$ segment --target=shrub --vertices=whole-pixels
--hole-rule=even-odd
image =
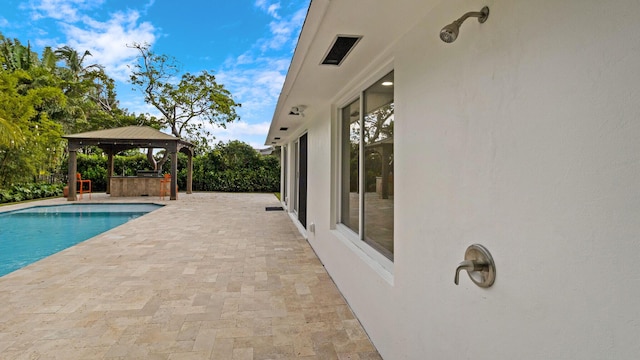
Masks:
[[[92,181],[92,191],[97,192],[101,192],[106,191],[107,179],[107,157],[103,155],[92,155],[78,154],[77,161],[77,170],[81,175],[83,179],[87,179]],[[151,165],[147,159],[145,154],[139,153],[138,154],[123,156],[114,156],[114,175],[135,176],[138,170],[151,170]]]
[[[64,184],[33,183],[27,184],[16,184],[7,189],[0,189],[0,203],[21,202],[19,201],[45,198],[49,197],[60,196],[63,194],[63,190]]]
[[[238,141],[231,141],[227,143],[220,143],[208,153],[193,158],[193,179],[192,183],[194,191],[249,192],[274,192],[279,190],[280,182],[280,166],[278,157],[270,155],[264,157],[249,145]],[[107,157],[103,155],[92,155],[78,154],[77,161],[77,169],[84,179],[92,180],[92,190],[96,192],[106,191],[107,171]],[[124,156],[120,155],[114,157],[114,175],[123,176],[135,176],[138,170],[151,170],[151,165],[144,154],[138,152]],[[187,178],[187,156],[182,153],[178,153],[178,186],[183,192],[186,188]],[[167,173],[171,168],[171,162],[170,157],[163,167],[162,172]]]

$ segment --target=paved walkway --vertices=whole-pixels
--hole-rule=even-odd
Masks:
[[[265,211],[265,206],[279,206],[273,194],[235,194],[213,193],[187,195],[180,192],[178,201],[159,201],[155,198],[145,200],[169,205],[66,250],[0,278],[0,359],[341,359],[380,359],[361,326],[310,247],[283,211]],[[94,194],[93,201],[140,201],[145,199],[110,199],[105,195]],[[34,204],[67,203],[63,198]],[[3,212],[17,207],[0,207]]]

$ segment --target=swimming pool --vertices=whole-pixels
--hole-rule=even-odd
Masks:
[[[162,205],[150,204],[75,204],[71,205],[39,206],[19,210],[0,213],[0,277],[41,259],[65,249],[147,213],[162,207]]]

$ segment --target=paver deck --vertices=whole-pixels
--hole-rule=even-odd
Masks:
[[[265,211],[265,207],[280,205],[272,194],[180,193],[178,201],[161,201],[157,198],[112,198],[94,193],[92,202],[157,202],[167,206],[26,267],[0,278],[0,359],[351,359],[381,359],[364,331],[313,251],[283,211]],[[63,198],[34,203],[38,205],[68,203]],[[4,211],[27,205],[0,208]]]

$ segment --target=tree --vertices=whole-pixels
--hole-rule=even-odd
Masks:
[[[236,108],[242,106],[233,100],[231,93],[221,84],[217,83],[214,75],[207,71],[195,75],[188,72],[182,75],[177,83],[173,81],[177,76],[179,71],[174,59],[164,55],[158,55],[150,51],[148,44],[140,44],[134,43],[131,47],[139,51],[138,63],[133,67],[130,81],[136,89],[142,91],[145,97],[145,101],[155,107],[160,113],[162,126],[170,129],[172,134],[177,137],[183,137],[198,144],[206,143],[212,135],[205,125],[225,127],[225,124],[240,119],[236,113]]]
[[[21,144],[22,140],[21,132],[18,126],[16,126],[11,122],[0,117],[0,147],[10,148]]]
[[[110,80],[104,73],[102,66],[96,64],[84,65],[85,59],[92,54],[87,50],[81,55],[74,49],[68,46],[63,46],[54,51],[57,60],[61,60],[65,65],[55,70],[61,79],[61,87],[68,100],[68,104],[61,114],[59,120],[64,126],[65,132],[73,133],[93,130],[101,127],[102,119],[109,118],[109,114],[103,114],[104,108],[100,96],[104,87],[102,82]]]
[[[194,185],[197,190],[212,191],[234,191],[250,192],[257,191],[278,191],[280,182],[280,171],[279,158],[272,155],[263,156],[249,145],[243,142],[235,140],[227,143],[220,142],[215,145],[214,149],[201,156],[197,157],[194,162]]]
[[[92,55],[88,50],[81,54],[70,46],[63,46],[54,52],[56,59],[64,61],[64,66],[57,68],[56,72],[62,78],[60,86],[68,99],[66,108],[55,118],[64,125],[65,133],[75,133],[131,125],[155,125],[154,118],[142,115],[128,114],[126,110],[120,109],[115,90],[115,81],[106,74],[102,65],[96,64],[85,65],[86,58]],[[43,56],[43,65],[50,55],[46,50]]]
[[[87,51],[80,53],[67,45],[54,51],[51,47],[44,47],[41,57],[32,51],[28,41],[25,46],[17,39],[7,39],[0,32],[0,190],[14,183],[34,181],[37,177],[60,173],[60,168],[66,142],[60,137],[65,134],[130,125],[149,125],[160,129],[160,125],[152,116],[131,114],[125,109],[119,108],[113,79],[107,76],[101,65],[84,63],[91,54]]]
[[[225,144],[220,142],[215,146],[215,151],[219,152],[222,160],[222,166],[220,170],[233,169],[233,170],[246,169],[254,170],[262,165],[262,155],[248,144],[238,140],[232,140]]]
[[[57,61],[58,59],[51,47],[47,46],[48,47],[45,47],[43,51],[41,63],[43,67],[51,72],[55,72],[55,71],[57,67]]]
[[[27,72],[23,70],[18,70],[11,72],[0,72],[0,117],[10,124],[7,131],[14,131],[12,141],[8,144],[0,144],[0,189],[18,181],[31,181],[36,175],[49,173],[52,165],[56,164],[56,159],[62,152],[61,126],[50,118],[49,114],[52,110],[64,107],[66,99],[59,88],[48,86],[33,86],[33,77]]]
[[[6,71],[25,70],[29,70],[38,60],[37,55],[32,52],[29,43],[26,47],[18,40],[13,38],[13,40],[6,38],[0,33],[0,63],[1,69]]]
[[[86,57],[93,55],[86,49],[82,56],[74,49],[68,46],[63,46],[55,51],[54,54],[67,65],[65,77],[69,78],[72,80],[79,81],[88,73],[94,71],[102,71],[103,69],[102,65],[93,64],[86,66],[83,64]]]

